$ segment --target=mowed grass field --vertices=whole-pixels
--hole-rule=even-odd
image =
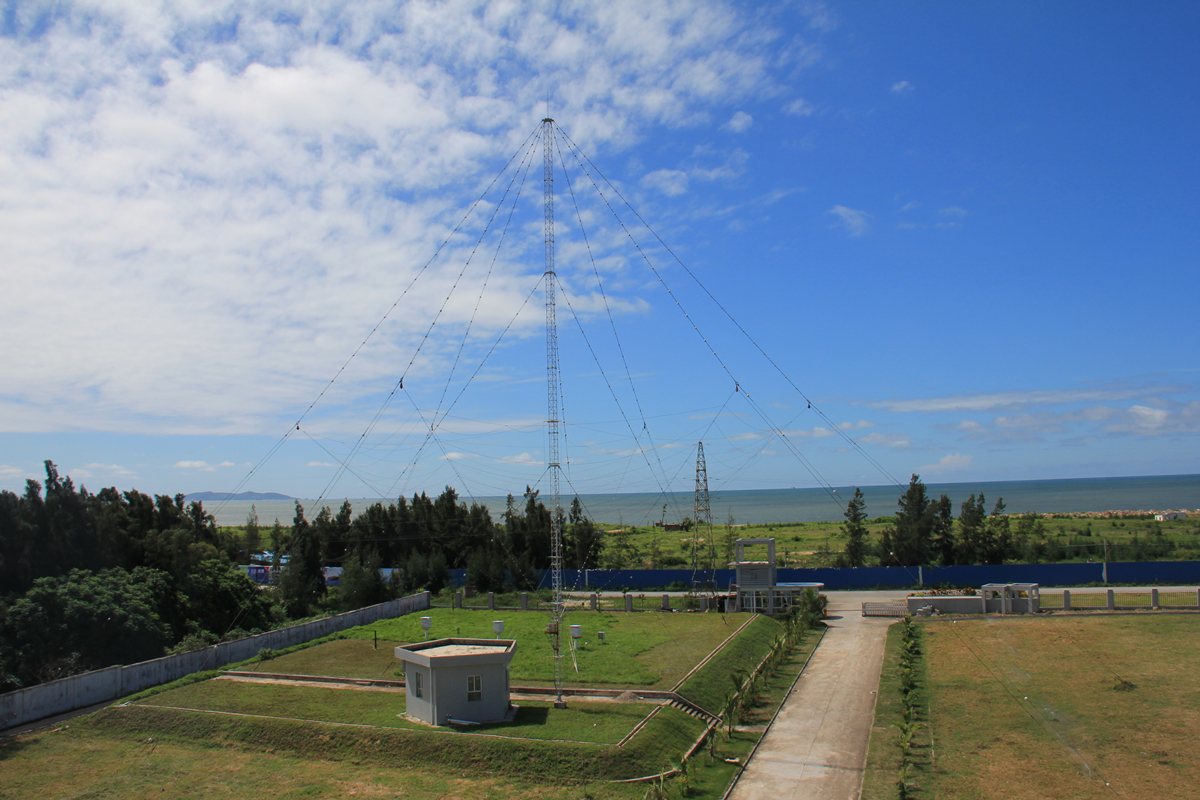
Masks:
[[[574,611],[567,616],[567,624],[582,625],[583,634],[573,660],[569,650],[563,649],[566,685],[666,689],[672,689],[692,668],[750,619],[745,615],[724,615],[713,613],[617,613]],[[424,640],[418,613],[350,630],[348,639],[302,650],[241,668],[257,671],[344,677],[397,679],[401,664],[393,658],[395,645]],[[504,619],[504,636],[518,642],[510,673],[514,684],[537,686],[553,685],[553,650],[545,630],[548,614],[533,612],[503,612],[463,609],[433,609],[425,614],[433,619],[429,638],[460,637],[494,639],[492,620]],[[570,636],[564,631],[561,644],[566,649]],[[597,637],[601,629],[607,634],[603,645]]]
[[[928,621],[923,624],[931,740],[932,781],[924,779],[919,796],[959,800],[1134,797],[1191,800],[1200,795],[1200,760],[1195,751],[1200,732],[1200,615],[1101,616],[1082,618],[1059,616],[1048,618],[1000,618]]]

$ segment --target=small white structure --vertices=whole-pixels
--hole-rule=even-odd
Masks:
[[[407,717],[436,726],[451,724],[466,725],[510,721],[517,710],[510,702],[510,664],[516,649],[516,640],[493,640],[458,638],[448,638],[397,646],[394,657],[403,662],[405,670]]]
[[[927,615],[932,613],[951,614],[1026,613],[1035,614],[1040,612],[1040,585],[1035,583],[990,583],[982,586],[978,596],[959,596],[947,595],[925,596],[910,596],[906,598],[907,613],[917,615]],[[866,606],[864,602],[864,616],[867,616]]]
[[[735,541],[735,560],[729,565],[736,570],[736,594],[734,610],[773,615],[787,612],[794,605],[798,605],[806,588],[812,588],[819,591],[824,583],[777,583],[777,574],[774,538],[742,538]],[[766,560],[747,560],[745,547],[766,545]]]
[[[1166,512],[1164,513],[1156,514],[1153,518],[1157,521],[1168,521],[1184,519],[1188,518],[1187,513],[1183,512]]]

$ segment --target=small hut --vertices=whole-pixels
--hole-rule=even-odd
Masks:
[[[510,703],[510,666],[516,647],[516,640],[445,638],[395,647],[395,657],[404,663],[406,690],[407,716],[430,725],[470,725],[511,720],[516,710]]]

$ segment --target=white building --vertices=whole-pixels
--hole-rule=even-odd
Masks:
[[[1153,517],[1157,521],[1167,521],[1183,519],[1187,519],[1187,514],[1184,512],[1164,512],[1166,513],[1157,514]]]
[[[501,640],[446,638],[395,647],[395,657],[403,662],[405,671],[407,716],[430,725],[466,725],[510,721],[517,710],[510,704],[510,666],[516,647],[515,640]]]

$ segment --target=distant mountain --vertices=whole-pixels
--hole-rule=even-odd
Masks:
[[[282,494],[271,492],[245,492],[233,494],[225,492],[200,492],[186,495],[186,501],[207,501],[212,502],[256,500],[291,500],[295,498]]]

